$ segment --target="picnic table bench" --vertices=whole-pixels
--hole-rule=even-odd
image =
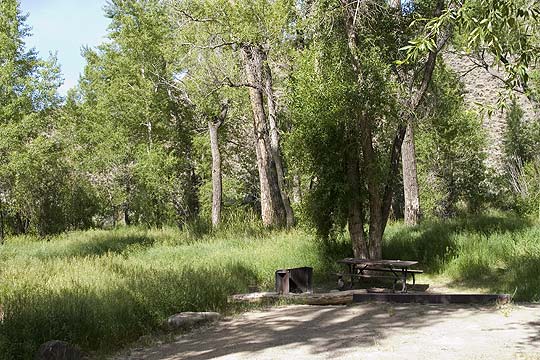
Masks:
[[[337,273],[338,277],[338,287],[342,289],[345,286],[344,277],[350,278],[350,286],[352,289],[355,278],[385,278],[393,280],[393,290],[395,293],[395,288],[398,281],[401,281],[402,285],[401,292],[407,292],[407,286],[406,282],[409,275],[411,276],[413,281],[412,285],[415,286],[415,274],[423,273],[423,271],[418,269],[410,269],[411,266],[418,264],[418,261],[386,260],[378,260],[355,258],[345,258],[337,262],[348,266],[348,273]],[[380,273],[387,273],[384,275],[378,274]]]

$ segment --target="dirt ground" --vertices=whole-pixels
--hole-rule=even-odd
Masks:
[[[180,359],[295,359],[431,359],[540,359],[540,305],[474,306],[401,304],[362,304],[351,306],[286,306],[251,312],[240,315],[178,337],[173,342],[148,348],[134,349],[114,357],[115,360],[139,359],[149,360]]]

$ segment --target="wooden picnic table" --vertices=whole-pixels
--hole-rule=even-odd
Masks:
[[[394,281],[393,288],[394,292],[396,283],[401,280],[402,284],[401,292],[407,292],[407,283],[406,285],[407,276],[411,275],[413,280],[413,287],[415,283],[415,274],[424,272],[422,270],[414,269],[410,269],[411,266],[418,264],[418,261],[388,260],[380,260],[356,258],[347,258],[337,261],[348,266],[349,274],[341,274],[337,284],[343,283],[343,276],[347,276],[350,277],[350,285],[352,289],[354,277],[361,278],[368,278],[372,277],[385,278],[389,278]],[[374,275],[373,272],[382,272],[389,273],[392,275],[388,276]]]

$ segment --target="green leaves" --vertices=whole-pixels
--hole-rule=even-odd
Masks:
[[[518,88],[527,83],[529,66],[534,62],[540,52],[539,34],[540,28],[540,2],[529,0],[467,0],[461,3],[450,4],[441,16],[430,19],[420,19],[416,20],[425,23],[422,35],[401,50],[406,52],[406,59],[398,62],[399,66],[413,61],[434,49],[434,40],[440,33],[441,29],[445,28],[454,32],[455,38],[454,46],[473,54],[479,54],[490,53],[493,65],[502,65],[507,75],[506,83],[509,88]]]

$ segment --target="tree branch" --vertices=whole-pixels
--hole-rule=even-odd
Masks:
[[[220,23],[219,22],[217,19],[209,18],[197,18],[190,14],[184,10],[179,10],[179,12],[190,20],[194,22],[216,22]]]
[[[235,88],[244,87],[250,87],[258,90],[263,91],[263,88],[260,86],[256,84],[248,83],[250,82],[245,82],[233,83],[230,78],[227,77],[222,80],[222,83],[226,85],[227,86]]]
[[[235,42],[222,42],[222,43],[211,45],[199,45],[192,43],[180,43],[177,45],[182,46],[187,46],[199,49],[210,49],[212,50],[228,46],[232,46],[239,45]]]

